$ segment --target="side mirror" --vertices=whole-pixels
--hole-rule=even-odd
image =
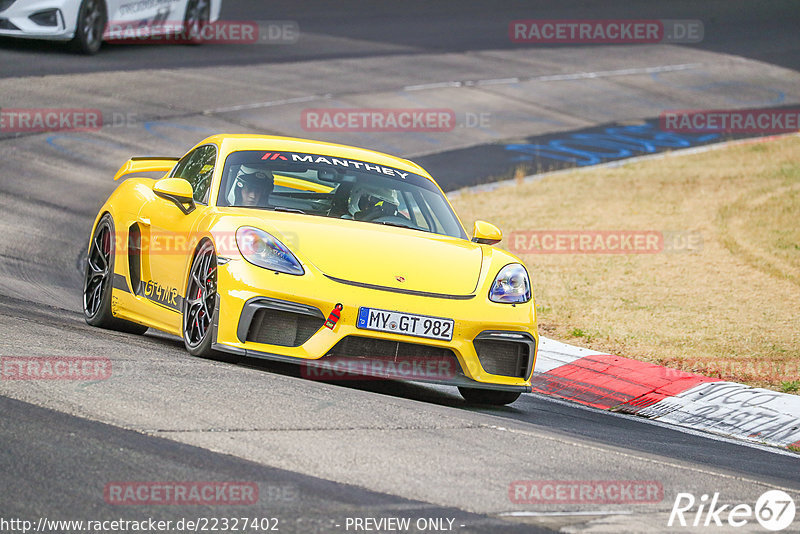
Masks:
[[[189,214],[196,208],[193,198],[193,188],[189,182],[181,178],[164,178],[155,182],[153,186],[153,190],[156,195],[167,200],[171,201],[177,205],[184,214]]]
[[[502,240],[502,231],[495,226],[487,222],[478,220],[474,224],[472,242],[490,245],[496,244]]]

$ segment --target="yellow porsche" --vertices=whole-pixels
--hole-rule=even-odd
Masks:
[[[83,307],[88,324],[141,334],[150,327],[181,336],[190,354],[229,360],[254,357],[301,363],[305,376],[338,379],[343,373],[455,385],[469,403],[506,405],[529,390],[538,344],[535,309],[529,274],[519,259],[494,245],[503,239],[499,228],[479,220],[469,237],[441,189],[426,171],[411,161],[364,149],[302,139],[252,135],[215,135],[200,142],[181,158],[133,157],[119,169],[114,180],[134,174],[147,175],[125,179],[102,206],[94,223],[87,252]]]

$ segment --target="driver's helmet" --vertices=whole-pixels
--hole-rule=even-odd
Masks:
[[[358,213],[365,214],[371,212],[383,212],[390,215],[395,213],[399,203],[398,198],[397,191],[392,189],[378,186],[371,184],[358,184],[353,189],[350,195],[349,208],[349,212],[355,218],[359,218]]]
[[[269,196],[272,192],[274,188],[274,179],[272,174],[269,170],[252,166],[242,165],[239,170],[235,179],[233,189],[235,205],[244,205],[245,201],[243,197],[243,188],[253,189],[257,192],[256,197],[256,204],[262,206],[267,204]]]

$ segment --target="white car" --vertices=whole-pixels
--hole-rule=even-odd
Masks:
[[[158,28],[180,29],[188,34],[197,35],[192,30],[207,22],[213,22],[218,19],[222,0],[0,0],[0,36],[66,41],[71,41],[76,50],[88,54],[99,52],[103,39],[109,39],[111,28],[156,28],[150,35],[158,35]]]

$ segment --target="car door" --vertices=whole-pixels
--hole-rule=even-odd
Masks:
[[[144,39],[150,36],[158,27],[169,19],[173,9],[173,2],[140,0],[106,0],[108,23],[107,33],[110,38],[139,38]]]
[[[217,147],[213,145],[204,145],[190,152],[177,163],[169,177],[186,179],[193,187],[194,209],[184,214],[188,206],[181,207],[172,201],[155,195],[142,206],[137,217],[143,241],[150,245],[142,249],[142,264],[141,281],[138,287],[137,295],[151,303],[157,315],[170,324],[179,326],[182,300],[187,270],[198,241],[196,230],[198,222],[208,209],[208,200],[211,182],[216,165]]]

